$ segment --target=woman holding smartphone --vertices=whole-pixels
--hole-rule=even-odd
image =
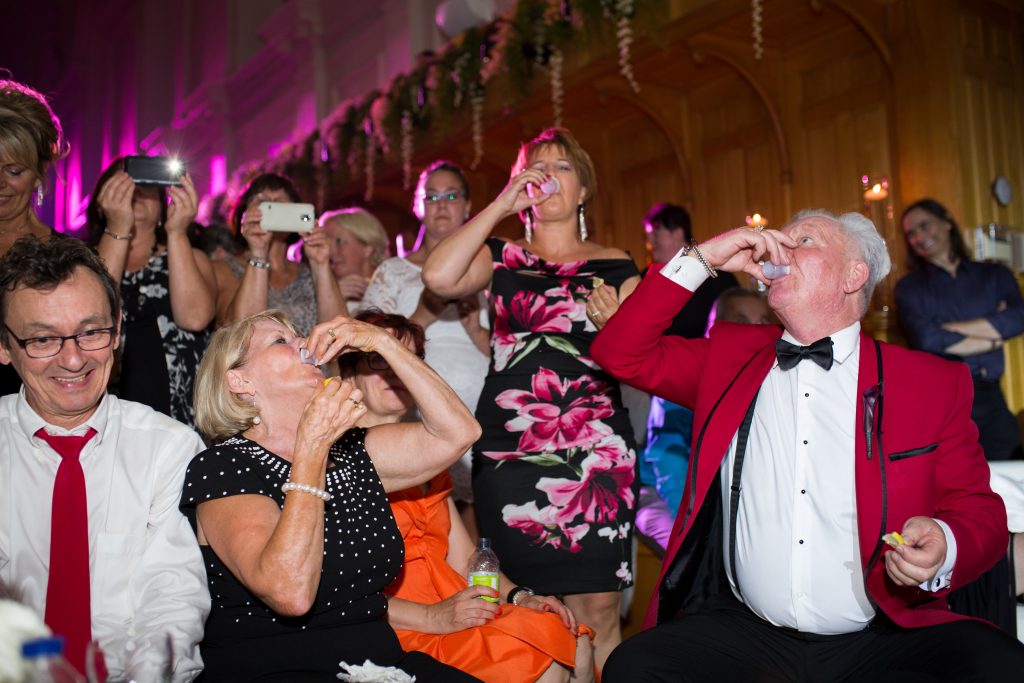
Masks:
[[[183,175],[180,186],[165,187],[149,184],[138,184],[124,171],[124,158],[118,158],[101,174],[87,208],[88,243],[97,248],[115,282],[119,282],[122,305],[120,372],[114,382],[114,393],[121,398],[141,402],[190,426],[196,425],[192,403],[194,378],[207,341],[207,329],[215,315],[216,283],[209,257],[189,244],[188,229],[197,212],[197,195],[190,176]]]
[[[240,232],[248,245],[249,251],[245,268],[233,263],[218,267],[217,279],[221,289],[218,299],[218,322],[223,326],[271,308],[283,310],[304,336],[309,334],[315,324],[346,313],[344,301],[330,267],[330,252],[328,240],[322,227],[304,235],[303,248],[307,262],[295,262],[288,259],[289,245],[297,241],[296,233],[266,231],[262,226],[263,215],[259,207],[262,202],[298,203],[300,199],[297,190],[289,179],[278,174],[266,173],[253,178],[236,201],[230,217],[232,228]]]

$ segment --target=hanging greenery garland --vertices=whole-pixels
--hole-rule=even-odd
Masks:
[[[562,125],[564,114],[564,69],[567,47],[576,42],[600,46],[615,34],[619,71],[635,93],[640,89],[633,69],[631,48],[638,20],[646,32],[653,34],[663,17],[669,0],[519,0],[506,14],[487,25],[471,28],[450,41],[441,51],[421,60],[409,73],[396,76],[383,93],[373,91],[346,106],[342,115],[324,128],[323,153],[317,153],[321,142],[317,131],[300,143],[285,146],[265,166],[287,171],[303,184],[326,184],[328,196],[331,188],[344,188],[362,174],[365,181],[364,200],[372,201],[377,157],[402,163],[403,187],[409,187],[417,133],[429,130],[440,140],[449,135],[456,115],[469,116],[473,141],[473,157],[470,167],[475,168],[484,157],[484,117],[487,83],[500,76],[504,78],[500,91],[509,105],[527,96],[539,70],[548,72],[553,123]],[[757,59],[762,53],[761,26],[762,0],[752,0],[754,47]]]

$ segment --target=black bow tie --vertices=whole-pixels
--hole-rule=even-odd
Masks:
[[[779,366],[782,370],[788,370],[794,368],[802,359],[810,359],[826,371],[830,370],[833,364],[833,342],[830,337],[825,337],[808,346],[801,346],[792,344],[782,339],[777,340],[776,347]]]

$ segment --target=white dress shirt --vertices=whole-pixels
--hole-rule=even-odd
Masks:
[[[196,433],[180,423],[141,404],[106,395],[95,413],[81,426],[70,431],[46,424],[28,405],[23,387],[19,393],[0,398],[0,580],[41,616],[45,614],[51,526],[52,489],[61,457],[35,433],[42,428],[55,435],[82,434],[90,427],[98,431],[79,455],[87,488],[92,636],[102,647],[111,676],[157,681],[168,659],[167,635],[173,643],[174,681],[190,681],[203,669],[198,649],[210,603],[202,557],[193,531],[178,507],[185,469],[193,456],[205,447]]]
[[[850,633],[863,629],[874,616],[874,609],[866,593],[858,540],[854,468],[861,323],[857,322],[832,334],[834,363],[829,372],[808,360],[785,372],[775,363],[764,381],[757,397],[743,465],[740,501],[737,518],[736,566],[739,589],[729,565],[729,505],[737,440],[734,436],[720,470],[723,507],[723,535],[726,572],[735,595],[760,617],[775,625],[818,634]],[[704,267],[694,259],[677,255],[661,272],[692,292],[707,276]],[[948,584],[956,555],[956,544],[948,525],[936,519],[947,538],[946,560],[932,581],[921,585],[923,590],[936,590]],[[794,344],[809,344],[818,340],[796,340],[787,330],[782,338]]]

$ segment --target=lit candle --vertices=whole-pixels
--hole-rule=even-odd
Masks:
[[[760,214],[755,212],[751,215],[747,215],[745,218],[745,222],[748,227],[767,227],[767,219]]]
[[[865,175],[861,178],[864,191],[864,198],[869,201],[879,201],[888,198],[888,180],[884,177],[874,181]]]

